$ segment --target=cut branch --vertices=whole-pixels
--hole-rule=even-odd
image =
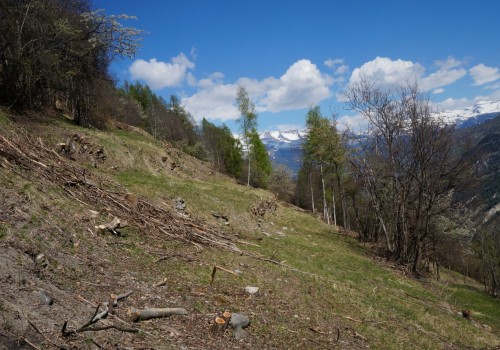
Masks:
[[[113,294],[111,294],[111,297],[113,300],[112,304],[114,308],[115,307],[118,306],[118,302],[128,297],[132,294],[133,294],[133,291],[128,291],[128,292],[121,294],[117,295]]]
[[[168,280],[169,279],[165,278],[163,280],[153,285],[154,287],[158,287],[163,286],[167,284]]]
[[[236,272],[229,270],[217,265],[214,265],[211,274],[211,278],[210,285],[212,285],[214,281],[215,275],[217,270],[221,270],[228,273],[232,274],[239,277],[239,276]]]
[[[136,322],[143,321],[151,319],[158,318],[168,317],[174,315],[186,315],[189,313],[183,308],[151,308],[140,310],[132,307],[128,311],[128,313],[132,322]]]

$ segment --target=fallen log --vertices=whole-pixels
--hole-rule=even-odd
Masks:
[[[120,236],[121,236],[121,232],[117,229],[122,228],[128,226],[128,222],[122,221],[116,217],[114,217],[114,219],[109,223],[103,224],[96,226],[95,227],[97,233],[100,234],[104,234],[106,230],[107,231],[108,231],[115,235]]]
[[[151,319],[158,318],[168,317],[174,315],[186,315],[189,313],[183,308],[149,308],[141,310],[131,307],[127,312],[132,322],[136,322],[143,321]]]

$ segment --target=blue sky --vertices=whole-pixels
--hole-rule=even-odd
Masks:
[[[470,106],[479,101],[500,99],[500,1],[496,0],[424,0],[331,1],[223,0],[179,0],[173,1],[149,0],[93,1],[95,8],[104,8],[107,14],[129,14],[139,18],[124,24],[146,30],[142,47],[134,59],[116,61],[111,69],[118,80],[138,80],[151,86],[156,93],[166,98],[173,94],[178,96],[187,110],[198,120],[204,117],[218,124],[224,122],[234,130],[238,129],[235,101],[237,85],[245,86],[257,108],[260,130],[303,128],[308,106],[319,104],[324,115],[337,114],[340,122],[357,128],[360,119],[344,108],[340,95],[349,83],[354,83],[363,76],[389,88],[415,79],[440,110],[458,109]]]

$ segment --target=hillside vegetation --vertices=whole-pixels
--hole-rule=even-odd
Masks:
[[[235,180],[213,171],[207,164],[128,126],[118,124],[101,131],[79,127],[64,119],[15,117],[0,113],[0,294],[0,349],[123,349],[127,348],[182,349],[299,349],[446,349],[495,348],[500,344],[500,301],[485,295],[480,285],[455,273],[441,271],[441,280],[409,278],[405,271],[372,256],[372,251],[350,235],[341,233],[304,211],[282,202],[273,211],[274,197],[268,192],[239,185]],[[246,314],[251,322],[242,340],[236,341],[231,330],[215,336],[210,330],[214,318],[225,310]],[[131,307],[183,307],[188,314],[136,323],[128,322],[127,309]],[[94,325],[117,327],[90,332],[72,332],[93,318],[98,304],[127,291],[134,292],[120,302],[112,314]],[[114,216],[129,223],[117,234],[99,233],[95,226],[110,222]],[[178,213],[173,202],[180,197],[186,202],[186,213]],[[245,293],[245,286],[259,286],[258,294]],[[45,293],[54,299],[51,305],[45,304]],[[462,310],[470,310],[470,320],[462,316]],[[229,219],[226,226],[214,213]]]

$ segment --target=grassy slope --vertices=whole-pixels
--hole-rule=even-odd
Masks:
[[[174,259],[158,265],[150,252],[179,250],[190,256],[192,249],[173,242],[145,242],[138,230],[131,228],[121,244],[132,264],[140,271],[151,270],[138,277],[144,282],[153,283],[164,276],[171,281],[170,288],[181,296],[191,313],[210,314],[227,308],[251,315],[250,339],[257,348],[361,348],[367,346],[380,349],[494,347],[500,344],[500,302],[487,296],[470,280],[465,286],[462,279],[446,273],[443,282],[428,281],[418,282],[371,258],[369,250],[350,237],[338,234],[334,229],[300,210],[282,204],[275,215],[266,215],[261,223],[250,212],[250,208],[261,199],[271,196],[264,191],[247,188],[217,174],[210,174],[205,165],[147,137],[129,131],[115,130],[107,133],[79,128],[64,122],[50,122],[40,128],[47,145],[54,145],[73,133],[83,134],[95,143],[103,146],[109,158],[96,171],[111,177],[133,192],[149,197],[158,203],[170,205],[172,199],[179,196],[185,198],[190,214],[218,225],[211,216],[212,211],[229,215],[230,225],[222,229],[253,245],[239,245],[242,248],[284,261],[285,267],[222,251],[206,249],[196,255],[196,262],[186,262],[181,259]],[[42,194],[30,189],[35,185],[4,177],[0,185],[30,192],[34,198]],[[238,277],[218,271],[213,287],[209,285],[211,267],[215,264],[243,273]],[[258,285],[261,289],[257,297],[248,297],[242,291],[246,285]],[[0,238],[29,231],[0,226]],[[461,309],[472,309],[473,323],[464,319],[458,314]],[[78,204],[60,205],[63,211],[79,212]],[[82,245],[91,244],[81,231],[78,235]],[[0,126],[9,127],[5,117],[0,116]],[[119,261],[121,257],[110,253],[110,261]],[[170,165],[174,161],[178,168],[172,171]]]

